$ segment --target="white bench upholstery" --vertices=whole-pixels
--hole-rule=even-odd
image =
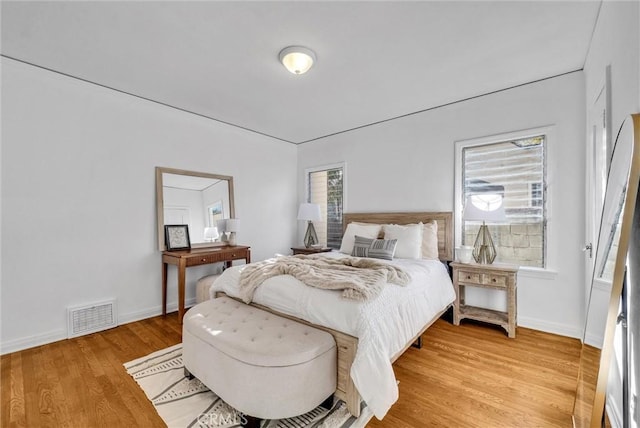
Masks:
[[[243,414],[263,419],[278,419],[296,416],[312,410],[333,394],[336,388],[337,368],[337,352],[335,342],[331,334],[236,301],[227,297],[220,297],[195,305],[186,313],[183,323],[183,359],[185,368],[225,401]]]

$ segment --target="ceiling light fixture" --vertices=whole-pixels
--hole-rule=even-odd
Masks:
[[[288,71],[297,75],[306,73],[312,66],[316,60],[316,56],[314,52],[306,47],[298,46],[290,46],[283,49],[279,54],[279,59]]]

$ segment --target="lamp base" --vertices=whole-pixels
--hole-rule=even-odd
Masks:
[[[478,233],[474,246],[474,249],[472,253],[475,261],[481,264],[492,264],[496,257],[496,250],[490,233],[484,221]]]
[[[313,224],[311,220],[310,222],[309,220],[307,229],[304,238],[304,244],[306,248],[309,248],[313,246],[318,244],[318,238]]]

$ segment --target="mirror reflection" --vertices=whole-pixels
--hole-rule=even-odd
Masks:
[[[233,194],[233,184],[232,177],[214,174],[157,167],[156,172],[158,231],[158,239],[160,251],[165,249],[164,236],[164,225],[171,224],[188,224],[190,240],[193,247],[223,245],[224,220],[234,217]]]
[[[630,178],[634,148],[633,127],[630,120],[626,120],[621,128],[613,150],[608,176],[592,278],[588,301],[574,410],[574,427],[600,426],[604,413],[604,405],[608,378],[607,373],[612,362],[613,348],[612,337],[619,306],[623,274],[625,265],[629,226],[633,212],[629,215],[624,207],[630,196],[627,192],[631,183]]]

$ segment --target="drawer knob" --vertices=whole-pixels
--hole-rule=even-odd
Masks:
[[[467,279],[471,279],[471,276],[469,275],[468,274]]]
[[[232,257],[236,257],[236,254],[234,253],[232,253]]]
[[[496,278],[492,278],[492,282],[496,282],[497,281]]]
[[[201,260],[202,262],[206,262],[206,258],[202,258]]]

